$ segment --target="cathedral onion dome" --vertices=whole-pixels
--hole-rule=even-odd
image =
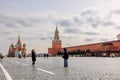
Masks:
[[[10,47],[14,47],[14,45],[15,44],[11,43]]]
[[[117,40],[120,40],[120,34],[117,35]]]

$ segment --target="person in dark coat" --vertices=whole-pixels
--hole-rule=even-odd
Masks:
[[[2,60],[4,56],[3,57],[2,53],[0,53],[1,63],[2,61]]]
[[[64,52],[63,56],[64,60],[64,67],[68,67],[68,60],[69,56],[67,52],[66,48],[64,48]]]
[[[34,66],[35,65],[36,57],[36,53],[34,49],[33,48],[31,54],[32,52],[32,65]]]

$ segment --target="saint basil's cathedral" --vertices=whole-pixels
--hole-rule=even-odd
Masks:
[[[18,57],[20,55],[24,57],[26,57],[26,44],[24,43],[22,47],[22,45],[20,37],[20,35],[18,35],[18,40],[15,46],[12,42],[9,48],[8,55],[8,57]]]

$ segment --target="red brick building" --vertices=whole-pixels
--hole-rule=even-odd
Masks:
[[[96,43],[84,45],[75,46],[65,47],[63,48],[67,48],[67,51],[70,52],[74,51],[78,51],[78,50],[86,52],[88,49],[89,53],[85,56],[92,56],[92,54],[97,54],[101,56],[120,56],[120,34],[118,35],[117,36],[118,40],[110,41],[106,42]],[[59,37],[59,32],[56,26],[56,29],[54,39],[52,42],[52,48],[48,48],[48,53],[52,55],[53,56],[55,56],[59,51],[62,52],[63,51],[62,47],[62,43]]]
[[[62,43],[59,36],[59,32],[57,27],[56,25],[55,35],[54,36],[54,40],[52,42],[52,48],[48,48],[48,53],[52,55],[53,56],[55,56],[59,51],[62,47]]]
[[[68,47],[64,47],[68,49],[67,50],[68,52],[80,50],[83,51],[89,50],[91,54],[92,53],[97,53],[102,56],[114,56],[112,55],[116,56],[120,56],[120,40],[114,40],[116,41],[112,41],[97,43],[84,45],[74,46]]]

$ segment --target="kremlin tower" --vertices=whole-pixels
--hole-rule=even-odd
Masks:
[[[55,35],[54,36],[54,40],[52,42],[52,48],[48,48],[48,53],[52,55],[53,56],[55,56],[59,51],[62,47],[62,44],[59,36],[59,32],[57,27],[56,25]]]
[[[8,55],[8,57],[18,57],[19,55],[20,53],[21,55],[21,56],[25,57],[26,55],[26,47],[25,43],[22,45],[24,46],[22,46],[20,38],[20,35],[18,35],[18,40],[15,46],[14,45],[12,42],[9,48]]]

